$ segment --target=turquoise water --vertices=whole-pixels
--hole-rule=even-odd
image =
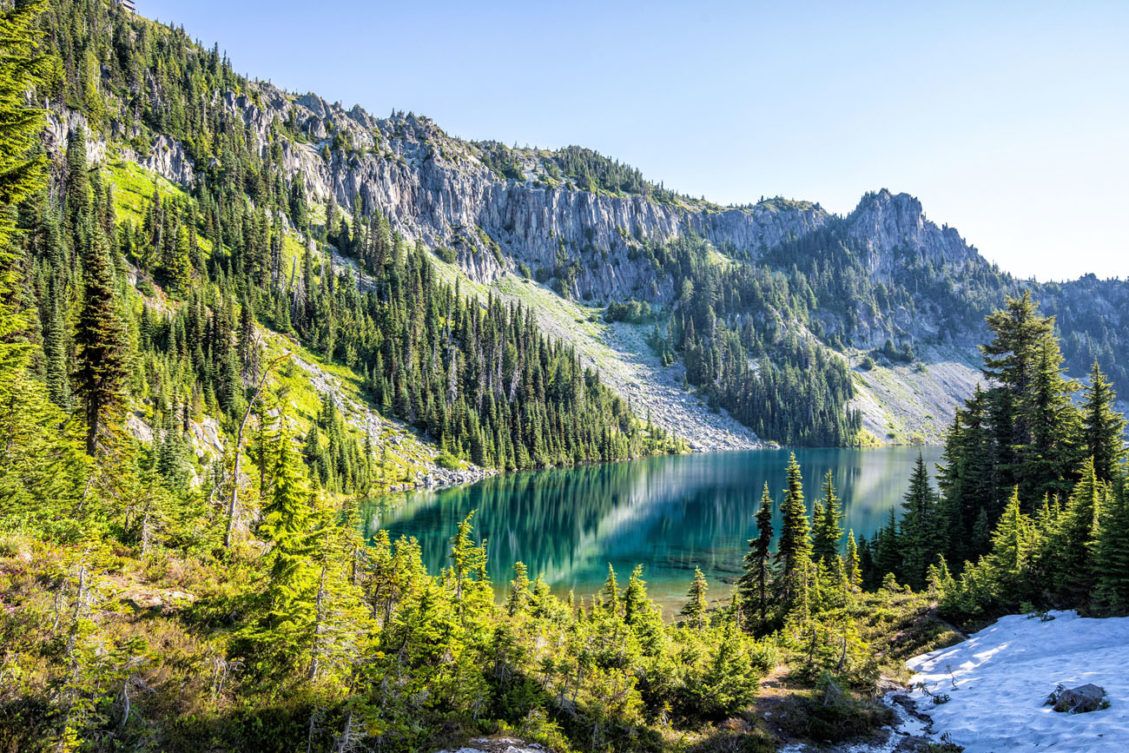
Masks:
[[[415,491],[378,498],[365,505],[363,518],[367,535],[384,526],[394,538],[413,535],[420,541],[426,566],[435,574],[446,565],[449,540],[459,522],[474,509],[476,534],[488,538],[489,575],[499,589],[511,578],[513,562],[524,561],[532,577],[539,573],[559,594],[574,589],[578,597],[590,595],[601,587],[611,562],[622,582],[636,564],[643,564],[651,596],[668,606],[681,601],[697,565],[712,583],[711,596],[725,595],[735,579],[751,536],[764,482],[768,482],[776,503],[776,530],[789,450],[755,451],[653,458],[630,462],[502,475],[468,486],[435,491]],[[870,450],[808,449],[795,451],[804,472],[806,498],[810,509],[826,470],[831,470],[845,507],[845,525],[868,537],[885,523],[890,508],[899,505],[919,451],[932,466],[940,457],[940,448],[887,448]]]

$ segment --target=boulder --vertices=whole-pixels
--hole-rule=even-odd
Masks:
[[[1060,684],[1048,698],[1045,705],[1051,705],[1056,712],[1084,713],[1106,708],[1110,705],[1103,687],[1090,683],[1078,687],[1068,689]]]

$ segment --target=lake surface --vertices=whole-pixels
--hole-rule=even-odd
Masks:
[[[696,565],[711,582],[711,598],[727,594],[739,573],[748,539],[755,535],[754,518],[766,480],[775,500],[775,531],[779,531],[781,501],[789,450],[752,451],[650,458],[638,461],[503,475],[472,485],[436,491],[418,491],[389,495],[368,502],[362,516],[368,536],[384,526],[395,539],[403,535],[418,538],[426,565],[434,574],[447,564],[449,541],[461,519],[475,509],[475,533],[488,539],[489,575],[499,590],[510,580],[514,561],[525,562],[532,577],[539,574],[561,595],[573,588],[579,598],[599,590],[611,562],[623,584],[636,564],[643,564],[650,594],[668,609],[683,600]],[[898,506],[907,489],[910,473],[920,451],[932,468],[940,460],[941,448],[796,449],[803,471],[809,512],[827,470],[832,470],[845,510],[845,526],[868,538],[886,522],[889,510]]]

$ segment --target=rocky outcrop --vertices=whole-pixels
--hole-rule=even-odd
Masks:
[[[1053,707],[1056,712],[1077,713],[1086,713],[1108,708],[1109,704],[1106,692],[1103,688],[1095,684],[1088,683],[1075,688],[1066,688],[1060,684],[1050,695],[1045,704]]]
[[[135,159],[141,166],[158,174],[173,182],[186,186],[191,186],[195,180],[195,169],[192,161],[182,144],[162,134],[155,139],[147,155],[138,155]]]
[[[844,219],[846,235],[868,251],[868,263],[873,274],[889,277],[899,260],[899,253],[920,254],[936,264],[958,269],[971,265],[982,266],[987,264],[975,249],[968,245],[954,227],[938,226],[927,219],[919,200],[905,193],[895,194],[886,189],[863,195],[855,210]]]
[[[378,120],[356,106],[348,111],[312,95],[293,96],[261,83],[256,96],[227,94],[225,105],[257,135],[264,150],[273,122],[288,123],[294,138],[281,140],[282,164],[293,175],[301,175],[314,201],[334,200],[348,210],[357,196],[365,207],[379,209],[403,236],[454,251],[462,267],[476,281],[487,282],[521,265],[548,276],[571,267],[565,283],[574,297],[601,301],[634,297],[650,300],[668,300],[674,292],[669,277],[638,252],[644,243],[693,234],[709,239],[715,246],[755,252],[820,227],[830,216],[816,204],[775,200],[748,207],[692,205],[673,199],[664,203],[639,195],[612,195],[551,184],[534,171],[524,180],[502,178],[487,167],[477,146],[448,136],[429,119],[408,114]]]
[[[517,739],[505,737],[492,737],[490,738],[477,738],[469,741],[467,745],[454,749],[439,751],[439,753],[552,753],[552,751],[536,743],[527,743]]]

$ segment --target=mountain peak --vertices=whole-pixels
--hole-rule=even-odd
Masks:
[[[848,235],[879,257],[878,267],[887,267],[892,264],[895,251],[914,251],[933,261],[946,264],[964,265],[983,261],[978,252],[967,243],[954,228],[939,226],[927,219],[919,199],[905,192],[897,193],[884,188],[863,195],[855,209],[844,218]]]

